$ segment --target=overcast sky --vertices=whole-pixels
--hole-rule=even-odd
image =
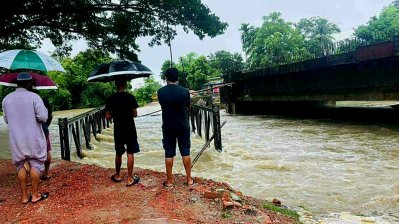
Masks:
[[[173,61],[191,52],[194,52],[204,55],[208,55],[219,50],[224,50],[232,52],[242,52],[239,29],[242,23],[248,23],[252,25],[259,26],[262,22],[262,17],[269,14],[274,11],[281,12],[283,17],[286,21],[297,22],[302,18],[308,18],[316,16],[320,16],[326,18],[340,27],[342,36],[347,37],[353,33],[353,29],[359,25],[366,24],[371,17],[377,15],[381,12],[382,8],[390,4],[394,0],[248,0],[244,1],[232,0],[202,0],[202,2],[208,6],[213,13],[220,17],[222,21],[227,22],[229,25],[225,33],[215,38],[205,38],[201,40],[192,33],[187,34],[181,31],[178,35],[172,42]],[[143,64],[150,68],[158,79],[162,63],[166,60],[170,58],[168,46],[155,46],[151,48],[147,44],[150,38],[140,38],[138,41],[141,51],[138,55]],[[87,47],[83,41],[78,41],[73,49],[72,56],[83,50]],[[54,49],[47,41],[43,46],[42,51],[50,51]],[[136,85],[142,81],[137,80]]]

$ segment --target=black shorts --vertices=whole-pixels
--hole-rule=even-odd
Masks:
[[[135,133],[128,133],[124,132],[126,133],[114,133],[114,137],[115,147],[116,154],[125,154],[123,153],[127,152],[127,154],[131,154],[140,152],[139,143],[138,145],[137,136]],[[126,144],[126,149],[125,147]]]
[[[167,130],[163,130],[163,147],[165,151],[165,158],[173,158],[176,154],[176,139],[178,144],[181,156],[189,156],[190,154],[190,148],[191,144],[190,139],[190,131],[188,130],[181,130],[175,131]]]

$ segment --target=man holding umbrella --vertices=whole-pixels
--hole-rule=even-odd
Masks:
[[[134,96],[127,92],[126,93],[127,81],[125,77],[120,77],[115,79],[115,84],[117,88],[117,92],[110,96],[107,100],[105,111],[107,119],[113,118],[114,124],[114,141],[116,154],[115,161],[115,174],[111,176],[111,180],[115,182],[122,182],[121,169],[122,157],[125,152],[127,153],[127,162],[128,174],[126,186],[132,186],[138,183],[140,179],[138,176],[133,176],[134,158],[134,153],[138,153],[140,151],[138,142],[136,129],[134,121],[134,117],[137,117],[137,112],[138,104]]]
[[[35,203],[48,197],[48,193],[41,194],[38,190],[40,179],[40,175],[44,170],[44,164],[47,156],[45,135],[44,135],[41,124],[47,121],[48,117],[48,112],[41,98],[36,94],[27,90],[31,88],[32,82],[32,76],[27,73],[20,73],[17,77],[17,84],[18,88],[13,92],[9,94],[4,98],[2,103],[5,121],[8,125],[9,129],[9,135],[10,147],[12,154],[13,163],[17,167],[18,177],[22,195],[21,202],[24,204],[31,202]],[[26,182],[27,176],[27,172],[30,172],[32,183],[32,194],[28,195]],[[29,164],[30,169],[25,168],[25,163]]]

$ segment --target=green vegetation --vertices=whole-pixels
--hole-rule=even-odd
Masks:
[[[337,25],[328,21],[327,19],[319,17],[313,17],[309,19],[301,19],[296,26],[300,31],[305,38],[307,48],[310,53],[316,56],[324,56],[327,54],[329,46],[333,44],[334,39],[332,35],[341,31]]]
[[[143,87],[138,88],[133,91],[133,94],[138,102],[140,106],[145,106],[143,105],[150,103],[151,101],[152,103],[153,97],[157,92],[158,89],[161,88],[161,84],[155,81],[156,80],[152,77],[150,77],[145,80],[145,83]]]
[[[179,63],[173,64],[171,65],[170,61],[166,60],[163,64],[161,70],[161,78],[165,80],[164,73],[168,67],[176,67],[179,71],[179,85],[191,89],[196,90],[201,89],[202,85],[206,83],[213,78],[219,78],[221,74],[239,71],[243,69],[244,65],[243,59],[239,53],[232,53],[225,51],[218,51],[214,54],[210,54],[209,56],[198,55],[193,52],[179,58]]]
[[[268,210],[276,212],[281,214],[292,218],[299,221],[299,217],[300,217],[298,213],[292,210],[291,210],[281,207],[275,205],[272,203],[268,202],[262,206]]]
[[[241,29],[241,37],[244,51],[247,57],[247,65],[249,69],[253,69],[265,67],[269,67],[285,63],[289,60],[296,61],[295,57],[309,55],[310,53],[306,46],[305,37],[300,32],[292,23],[283,21],[285,20],[281,18],[281,13],[273,12],[270,15],[263,17],[263,24],[259,27],[255,27],[248,24],[242,24]]]
[[[384,41],[391,37],[399,34],[399,1],[395,1],[392,5],[385,7],[382,11],[379,16],[375,16],[370,19],[366,25],[362,25],[358,27],[355,31],[355,36],[364,41],[368,43],[371,43],[379,41]]]
[[[51,72],[48,74],[58,85],[58,90],[44,90],[39,92],[42,97],[48,98],[50,103],[53,107],[54,110],[63,110],[77,108],[82,108],[97,107],[105,104],[107,97],[111,95],[115,90],[113,83],[88,83],[87,79],[89,75],[99,64],[108,62],[113,59],[108,54],[98,50],[89,49],[80,53],[73,58],[66,58],[62,60],[62,64],[66,71],[66,73],[56,72]]]
[[[0,50],[19,48],[36,48],[41,45],[44,38],[49,38],[57,48],[56,55],[68,55],[72,48],[70,41],[83,38],[88,42],[89,46],[111,53],[116,53],[118,57],[138,61],[135,52],[140,48],[136,43],[137,37],[152,36],[151,45],[159,44],[163,41],[168,43],[177,33],[172,28],[180,25],[186,33],[190,29],[201,39],[207,36],[214,37],[223,33],[227,27],[227,23],[221,22],[219,18],[210,11],[208,7],[197,0],[178,1],[174,0],[155,1],[147,0],[138,1],[132,0],[117,0],[113,1],[103,0],[90,1],[86,0],[63,1],[43,0],[39,1],[33,0],[9,1],[6,13],[0,14],[1,25],[0,42]]]
[[[221,217],[222,215],[222,218],[227,219],[231,217],[233,215],[229,212],[231,211],[224,211],[226,212],[222,213]]]
[[[161,2],[146,0],[140,1],[126,0],[109,1],[105,0],[91,1],[80,0],[55,2],[48,0],[38,1],[24,0],[11,2],[6,12],[0,15],[2,32],[0,36],[0,50],[19,48],[38,48],[44,38],[49,38],[57,48],[53,55],[61,61],[67,73],[52,72],[48,74],[58,85],[59,89],[55,91],[39,91],[42,96],[48,98],[55,110],[91,107],[96,107],[104,104],[107,97],[115,91],[114,83],[87,83],[87,77],[94,68],[100,64],[113,60],[109,53],[114,53],[118,57],[138,61],[136,53],[139,49],[135,39],[144,36],[152,36],[150,45],[168,43],[177,34],[171,27],[182,26],[185,31],[191,30],[200,38],[207,36],[213,37],[224,32],[227,26],[204,5],[199,1],[194,0],[182,1],[166,0]],[[334,40],[333,35],[340,32],[340,28],[335,24],[322,17],[303,18],[297,24],[284,20],[278,11],[263,17],[263,22],[259,27],[244,23],[240,27],[242,46],[246,59],[245,63],[240,54],[221,50],[207,56],[190,53],[181,57],[174,63],[167,60],[163,64],[161,78],[164,79],[163,72],[172,65],[180,70],[179,85],[194,90],[201,89],[205,83],[224,74],[231,73],[242,70],[252,70],[305,60],[330,54]],[[356,28],[354,34],[356,40],[347,39],[332,53],[341,53],[353,50],[360,44],[382,41],[399,34],[399,0],[394,0],[391,4],[385,7],[380,14],[371,18],[367,23]],[[144,86],[133,92],[141,105],[150,102],[152,97],[160,86],[154,79],[147,79]],[[73,58],[67,57],[71,49],[70,40],[84,38],[92,48],[80,53]],[[14,88],[0,87],[0,100]]]
[[[177,1],[173,0],[156,1],[146,0],[141,1],[127,0],[118,0],[112,1],[106,0],[86,1],[88,0],[60,1],[45,0],[39,1],[32,0],[12,1],[7,6],[7,12],[0,15],[1,24],[0,43],[0,51],[18,48],[35,49],[42,45],[44,39],[48,37],[57,48],[52,54],[60,60],[67,73],[58,73],[54,72],[48,74],[57,84],[59,88],[55,91],[40,91],[40,96],[48,98],[55,111],[75,108],[96,107],[104,104],[107,97],[115,91],[113,83],[87,83],[88,74],[99,64],[111,61],[110,52],[120,58],[138,61],[136,53],[140,48],[136,43],[136,38],[148,36],[152,38],[150,42],[151,46],[163,43],[168,43],[178,34],[173,28],[180,26],[186,33],[190,30],[201,39],[207,36],[214,37],[223,33],[227,27],[227,23],[222,22],[207,6],[196,0]],[[143,104],[149,101],[149,97],[160,86],[151,78],[144,86],[136,91],[139,102]],[[91,49],[80,53],[75,58],[68,58],[72,49],[71,41],[82,38],[87,42]],[[14,89],[6,88],[0,87],[0,100]],[[198,82],[195,78],[190,82]]]

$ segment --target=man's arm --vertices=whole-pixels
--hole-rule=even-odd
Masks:
[[[133,117],[137,117],[137,109],[135,107],[133,110]]]
[[[139,106],[136,99],[132,94],[131,96],[131,101],[133,109],[133,116],[134,118],[137,117],[137,109]]]
[[[45,123],[47,121],[48,117],[48,111],[44,105],[43,100],[38,96],[37,97],[34,101],[34,108],[36,116],[37,121],[41,123]]]
[[[52,108],[49,102],[46,98],[43,98],[43,101],[44,105],[48,111],[48,118],[46,122],[46,125],[49,126],[50,126],[51,123],[53,118],[52,113]]]

